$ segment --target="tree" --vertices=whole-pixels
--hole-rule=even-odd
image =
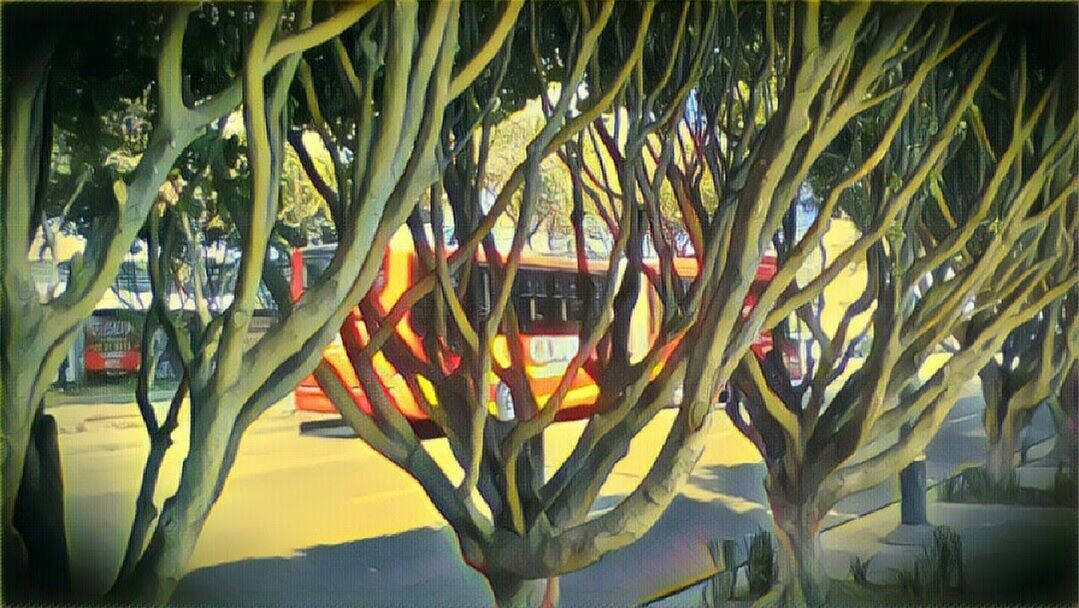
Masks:
[[[734,377],[737,399],[727,409],[733,423],[758,447],[768,470],[765,484],[780,545],[781,582],[764,601],[798,605],[823,603],[827,594],[827,580],[821,567],[819,537],[821,519],[840,499],[880,484],[920,455],[960,396],[964,385],[997,352],[1009,334],[1075,286],[1075,263],[1071,253],[1073,218],[1064,208],[1074,195],[1074,178],[1054,179],[1054,173],[1075,153],[1075,111],[1059,101],[1067,89],[1057,77],[1028,81],[1024,58],[1016,64],[997,57],[1005,33],[1000,27],[986,32],[984,22],[949,35],[953,15],[927,11],[935,25],[919,35],[910,82],[899,96],[896,109],[868,115],[851,134],[836,141],[845,165],[825,196],[821,216],[827,218],[841,201],[864,234],[806,285],[830,280],[849,263],[863,258],[870,273],[863,294],[848,307],[837,327],[827,332],[821,323],[822,305],[800,289],[788,293],[785,303],[768,312],[764,327],[780,327],[792,312],[808,327],[821,359],[812,363],[801,386],[794,385],[777,351],[762,361],[744,356]],[[978,135],[977,112],[993,89],[987,75],[995,64],[994,75],[1019,74],[1002,139],[987,147]],[[924,361],[959,331],[970,331],[970,340],[922,385],[918,377]],[[845,373],[859,339],[847,334],[853,319],[871,309],[868,353],[858,369]],[[970,319],[984,314],[987,322],[976,327]],[[1028,108],[1023,102],[1029,96],[1037,100]]]
[[[1014,459],[1020,431],[1028,425],[1036,409],[1045,403],[1059,423],[1065,421],[1058,403],[1067,403],[1066,379],[1075,361],[1076,341],[1076,295],[1073,290],[1012,332],[1004,342],[998,357],[993,357],[979,373],[985,405],[984,420],[988,445],[985,466],[991,482],[1000,488],[1014,484]],[[972,115],[983,150],[989,155],[1009,136],[1006,130],[1011,115],[1023,107],[1022,88],[1027,81],[1043,81],[1053,73],[1059,59],[1074,42],[1072,32],[1050,25],[1058,14],[1033,16],[1020,10],[1010,16],[1018,38],[1010,50],[1010,62],[1021,66],[1021,71],[998,72],[993,86],[1009,95],[1007,103],[986,103],[978,113]],[[1058,166],[1050,169],[1047,179],[1052,183],[1042,191],[1043,198],[1062,189],[1074,175],[1074,157],[1064,157]],[[974,316],[966,327],[955,336],[961,347],[965,347],[998,312],[990,308]],[[1046,260],[1061,259],[1056,280],[1063,280],[1070,267],[1064,261],[1065,256],[1074,254],[1069,247],[1048,249],[1043,256]],[[1046,229],[1073,235],[1069,218],[1062,218],[1063,224],[1052,225]],[[1057,427],[1061,445],[1068,445],[1070,432],[1066,423]],[[1066,108],[1075,102],[1065,95],[1054,103]],[[1046,109],[1048,120],[1066,120],[1055,116],[1056,107]],[[1043,209],[1052,202],[1046,199],[1034,203],[1034,209]],[[1062,10],[1058,15],[1062,21],[1075,14]],[[950,182],[961,182],[956,175]]]
[[[1005,488],[1015,485],[1015,459],[1020,433],[1029,423],[1038,407],[1044,404],[1053,409],[1050,400],[1067,399],[1062,393],[1067,375],[1074,364],[1074,347],[1067,343],[1075,339],[1076,316],[1073,311],[1065,315],[1063,301],[1057,300],[1030,320],[1013,330],[1002,345],[1000,361],[991,360],[979,373],[985,405],[984,420],[988,446],[985,465],[990,480],[996,487]],[[1059,440],[1066,446],[1068,439],[1067,425],[1058,425]],[[988,323],[987,315],[979,315],[978,324]],[[1073,301],[1075,294],[1069,294],[1068,299]]]
[[[459,176],[443,180],[455,216],[470,214],[471,223],[456,221],[459,247],[451,255],[440,240],[438,205],[432,206],[433,246],[417,238],[417,249],[430,267],[384,316],[367,309],[341,329],[352,367],[374,411],[369,416],[357,407],[339,371],[326,362],[315,372],[322,386],[360,437],[416,478],[457,535],[465,560],[486,577],[500,606],[539,603],[546,580],[583,567],[646,532],[674,497],[702,450],[712,405],[803,263],[822,238],[827,213],[786,260],[755,312],[745,319],[741,309],[765,250],[814,162],[854,118],[894,97],[908,81],[884,66],[905,65],[933,36],[915,32],[921,8],[851,6],[824,10],[813,4],[779,10],[772,6],[686,5],[675,8],[614,8],[605,3],[598,10],[571,16],[571,39],[582,41],[548,62],[541,44],[533,43],[536,74],[557,70],[563,80],[557,99],[544,101],[547,121],[485,215],[475,213],[476,202],[455,202]],[[519,321],[508,304],[544,157],[563,153],[573,176],[604,171],[605,165],[583,166],[581,134],[595,136],[616,168],[610,178],[591,181],[619,214],[609,223],[615,238],[607,269],[627,265],[623,279],[611,270],[592,280],[581,244],[584,178],[573,180],[574,222],[579,266],[578,294],[600,294],[595,312],[581,305],[579,346],[553,395],[534,396],[522,372],[524,356],[514,344]],[[380,350],[399,369],[415,369],[436,388],[437,409],[416,386],[413,395],[448,438],[465,476],[454,485],[429,457],[405,419],[382,392],[370,360]],[[628,449],[629,442],[668,404],[679,382],[684,388],[676,418],[658,456],[638,488],[604,514],[588,516],[604,480]],[[576,373],[592,374],[600,388],[596,409],[570,456],[551,477],[544,474],[541,441]],[[701,270],[686,289],[676,279],[668,233],[661,229],[659,186],[671,182]],[[420,355],[410,357],[395,342],[393,329],[409,307],[429,293],[435,300],[437,329]],[[629,353],[626,328],[634,303],[646,281],[662,305],[659,335],[644,353]],[[473,251],[481,245],[493,266],[493,306],[483,314],[469,306],[467,278]],[[522,206],[512,248],[502,259],[486,234],[523,185]],[[489,419],[485,406],[492,372],[511,392],[517,419],[507,424]],[[577,112],[565,117],[587,63],[588,99]],[[695,127],[692,144],[680,146],[695,157],[672,163],[677,137],[686,135],[686,121]],[[656,271],[645,272],[643,248],[647,232],[660,253]],[[613,133],[598,112],[607,107],[625,118],[625,135]],[[500,326],[510,346],[507,361],[495,358],[491,344]],[[632,37],[602,36],[604,24],[629,21]],[[827,279],[800,289],[800,297],[816,298]],[[682,120],[693,89],[699,116]],[[370,340],[363,340],[354,323],[365,323]],[[558,7],[533,18],[557,19]],[[710,183],[712,193],[700,193],[701,183]],[[461,225],[475,228],[463,239]]]
[[[147,536],[158,513],[154,500],[154,494],[164,458],[172,443],[172,433],[178,425],[180,412],[191,377],[191,348],[190,333],[171,311],[169,303],[178,268],[174,252],[187,245],[189,252],[197,255],[193,241],[178,243],[178,236],[181,232],[179,224],[188,219],[169,212],[166,202],[152,209],[149,218],[147,268],[150,280],[152,300],[144,317],[140,353],[142,353],[135,390],[135,399],[150,440],[150,446],[136,500],[136,507],[127,544],[117,577],[117,581],[126,581],[131,575],[138,561]],[[171,398],[164,419],[159,419],[150,399],[149,391],[157,361],[157,352],[153,344],[159,329],[163,331],[168,347],[177,354],[182,368],[180,381]],[[196,309],[204,322],[209,313],[202,292],[202,277],[196,272],[192,280],[198,282],[199,288],[195,289]],[[199,268],[198,259],[192,259],[194,268]],[[163,221],[173,225],[162,228]]]
[[[498,28],[453,77],[459,6],[444,3],[423,12],[413,3],[386,5],[358,2],[314,22],[312,4],[307,2],[295,28],[278,33],[283,14],[279,5],[262,6],[243,63],[244,118],[251,186],[250,203],[240,227],[243,253],[231,305],[203,328],[191,361],[190,393],[193,442],[183,466],[178,492],[165,502],[146,547],[128,581],[119,581],[116,596],[166,599],[182,572],[210,509],[222,489],[246,427],[312,369],[344,317],[371,285],[387,239],[409,213],[420,190],[436,176],[433,149],[447,99],[468,87],[507,34]],[[367,42],[358,72],[368,81],[363,88],[345,88],[361,102],[361,129],[349,144],[352,154],[350,182],[336,185],[348,195],[337,200],[338,254],[323,277],[294,305],[279,301],[280,318],[251,348],[243,345],[265,275],[268,241],[277,213],[283,147],[286,135],[288,91],[301,60],[298,53],[327,41],[340,46],[337,36],[358,22]],[[500,17],[512,25],[517,5],[510,4]],[[346,73],[355,74],[354,57],[343,55]],[[275,76],[271,89],[264,82],[271,73]],[[377,124],[371,113],[379,109]]]
[[[542,432],[551,424],[572,381],[614,320],[633,309],[613,302],[628,297],[639,285],[628,278],[617,290],[617,262],[599,281],[607,287],[594,325],[581,322],[581,347],[553,396],[534,395],[524,374],[517,313],[510,300],[521,257],[543,191],[541,165],[623,96],[633,101],[638,139],[625,145],[639,156],[647,134],[666,128],[678,114],[687,90],[700,75],[699,66],[714,27],[715,10],[696,3],[658,9],[657,5],[621,6],[609,1],[582,5],[539,3],[530,6],[530,25],[524,55],[541,86],[525,85],[541,96],[544,118],[521,159],[505,178],[492,208],[483,215],[477,195],[485,188],[493,122],[478,105],[462,119],[465,129],[448,126],[442,151],[450,167],[429,200],[440,201],[444,190],[454,215],[459,247],[451,256],[442,237],[442,204],[430,206],[434,243],[410,223],[417,250],[430,270],[385,316],[360,305],[371,340],[362,344],[354,319],[341,328],[352,366],[376,412],[370,417],[357,408],[338,371],[325,362],[315,374],[346,419],[369,444],[415,477],[458,536],[465,561],[486,576],[498,605],[531,605],[557,598],[557,575],[580,568],[644,533],[648,526],[619,522],[608,528],[581,525],[618,455],[547,484],[543,476]],[[399,410],[395,410],[375,378],[371,358],[381,351],[402,370],[418,370],[412,393],[446,435],[466,476],[457,485],[434,463]],[[393,332],[400,314],[427,291],[434,300],[436,320],[421,354],[402,349]],[[631,193],[639,182],[628,161],[622,177],[627,193],[621,204],[621,226],[611,258],[615,262],[636,246],[639,261],[640,228],[634,228],[637,203]],[[645,78],[640,70],[677,31],[676,54],[685,63],[675,77]],[[492,382],[504,381],[512,393],[519,422],[514,424],[489,419],[486,402]],[[498,253],[488,231],[522,189],[513,242],[508,252]],[[491,266],[492,293],[490,310],[481,311],[474,289],[479,273],[472,253],[482,245]],[[613,416],[628,414],[647,378],[647,362],[631,369],[624,353],[611,355],[637,384],[637,396],[609,406]],[[509,337],[510,361],[495,355],[493,346],[500,329]],[[568,32],[553,45],[541,46],[537,40],[564,25]],[[639,403],[658,412],[659,391],[670,392],[658,386]],[[419,380],[433,384],[438,405],[427,401]],[[615,386],[614,373],[609,388],[610,399],[628,385]],[[452,156],[456,147],[474,150],[475,155]],[[618,441],[624,451],[631,435],[614,434]],[[666,105],[653,104],[654,96],[667,94]],[[695,17],[683,40],[682,29],[691,14]],[[660,510],[641,515],[654,521]],[[663,65],[674,65],[675,60],[664,56]],[[663,345],[657,345],[652,356],[653,363]],[[645,116],[646,103],[657,113]],[[558,88],[546,84],[560,76]],[[566,467],[585,466],[579,460]],[[580,94],[587,81],[587,98]],[[592,282],[585,268],[581,277]]]
[[[14,521],[18,496],[42,496],[40,489],[22,485],[25,463],[53,463],[54,469],[32,479],[55,485],[60,478],[57,454],[33,453],[42,446],[55,445],[55,427],[41,411],[42,395],[55,376],[80,324],[114,280],[168,172],[184,148],[214,119],[226,113],[239,102],[239,83],[216,89],[184,89],[181,79],[182,28],[157,28],[162,13],[156,7],[120,15],[110,10],[91,11],[84,16],[100,21],[101,28],[82,28],[72,35],[62,36],[52,10],[40,7],[5,8],[5,116],[3,176],[4,250],[5,270],[0,302],[3,312],[3,356],[0,361],[3,380],[3,402],[0,412],[4,431],[3,500],[4,578],[17,598],[20,584],[34,585],[28,573],[67,568],[59,564],[28,564],[28,558],[44,554],[23,541],[27,526],[56,534],[63,529],[61,516],[46,523],[24,521],[21,530]],[[82,103],[50,103],[51,95],[68,93],[51,78],[52,66],[87,64],[93,65],[101,79],[88,79],[99,107],[112,106],[116,97],[136,96],[123,89],[143,91],[157,73],[155,124],[136,165],[127,173],[95,172],[95,186],[104,181],[106,188],[81,188],[81,177],[69,192],[90,203],[91,228],[86,251],[72,259],[70,279],[65,292],[43,303],[38,300],[28,265],[28,247],[39,226],[57,207],[49,201],[54,121],[86,127],[87,141],[96,145],[100,113],[84,112],[89,90],[77,89]],[[94,45],[117,49],[154,48],[150,35],[161,35],[156,66],[113,55],[87,57]],[[53,504],[23,511],[33,514],[55,513],[62,508],[53,495]],[[32,438],[32,429],[41,429],[47,436]],[[101,150],[91,148],[85,156],[92,159]],[[64,546],[63,541],[49,540],[55,546]],[[79,136],[68,139],[80,146]],[[196,104],[194,93],[203,94]]]
[[[191,399],[192,439],[177,493],[166,501],[154,523],[152,506],[140,501],[123,570],[111,594],[122,600],[164,601],[179,578],[211,506],[221,491],[245,427],[312,369],[344,316],[373,280],[366,257],[381,257],[382,243],[408,213],[417,193],[436,177],[433,145],[445,102],[468,88],[492,57],[515,20],[518,2],[500,11],[499,28],[454,70],[458,5],[447,4],[429,12],[407,2],[392,7],[360,2],[336,10],[308,3],[287,9],[271,4],[254,13],[248,8],[191,5],[149,10],[150,23],[160,23],[157,67],[141,81],[155,87],[154,123],[131,173],[109,184],[110,197],[88,211],[91,240],[84,255],[75,261],[68,290],[53,301],[38,305],[26,267],[26,248],[35,227],[35,206],[46,203],[40,184],[49,179],[50,121],[57,118],[45,101],[54,40],[5,35],[5,57],[21,69],[11,72],[4,163],[4,308],[5,552],[5,583],[22,579],[28,558],[15,513],[16,496],[49,497],[46,512],[55,514],[63,499],[49,485],[60,481],[59,467],[38,476],[38,464],[54,462],[53,454],[29,452],[29,419],[39,419],[40,396],[53,376],[78,319],[86,315],[114,277],[122,258],[150,215],[148,232],[157,235],[163,222],[174,233],[187,214],[151,212],[160,184],[190,142],[243,101],[250,189],[230,211],[244,252],[230,306],[196,317],[189,340],[161,300],[168,293],[160,280],[155,289],[157,313],[146,318],[166,327],[188,370],[187,381],[173,401],[177,408],[185,388]],[[277,220],[289,91],[302,52],[336,37],[358,21],[382,34],[362,70],[371,85],[359,96],[369,108],[384,107],[376,122],[368,111],[362,136],[354,141],[353,185],[342,216],[351,227],[324,282],[293,307],[284,293],[279,322],[251,349],[243,345],[263,282],[272,291],[276,282],[265,261],[269,237]],[[191,242],[179,247],[154,246],[154,270],[160,271],[197,247]],[[166,445],[175,414],[170,413],[162,424],[147,416],[152,443]],[[75,36],[57,48],[58,53],[88,54],[86,40]],[[144,473],[143,488],[153,490],[156,462],[152,454]],[[121,19],[104,32],[121,40],[128,23]],[[238,59],[241,75],[222,86],[219,72],[233,70]],[[99,118],[95,108],[71,121],[92,125]],[[17,495],[24,461],[35,472]],[[197,103],[196,94],[224,86],[224,92]],[[54,516],[44,529],[63,530],[62,516]],[[188,44],[209,34],[208,44]],[[92,165],[100,148],[86,155]],[[225,195],[226,206],[238,201]]]

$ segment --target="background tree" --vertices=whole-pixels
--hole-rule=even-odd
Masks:
[[[1067,342],[1074,339],[1075,312],[1064,313],[1064,302],[1058,300],[1012,332],[1003,343],[1000,361],[992,360],[978,373],[985,405],[984,419],[987,441],[985,468],[991,482],[998,488],[1006,489],[1015,485],[1015,461],[1021,431],[1029,425],[1034,414],[1041,404],[1053,409],[1051,402],[1061,395],[1068,372],[1074,364],[1073,349]],[[1057,428],[1061,445],[1067,445],[1068,428]],[[989,322],[985,315],[978,315],[977,324]],[[1075,294],[1067,294],[1069,302],[1075,298]]]
[[[1075,316],[1076,294],[1070,293],[1015,329],[1004,342],[998,358],[994,356],[979,373],[985,406],[984,420],[988,446],[985,466],[991,482],[1001,488],[1014,484],[1014,458],[1021,432],[1029,423],[1038,407],[1044,403],[1053,411],[1070,369],[1074,364]],[[1024,87],[1028,81],[1037,83],[1052,77],[1061,57],[1074,47],[1074,33],[1065,26],[1049,24],[1044,15],[1034,15],[1022,9],[1010,13],[1015,40],[1008,50],[1009,60],[1003,65],[1021,65],[1021,70],[1000,69],[992,75],[995,98],[986,97],[984,106],[976,106],[970,120],[983,152],[969,163],[980,170],[952,174],[938,194],[952,198],[960,188],[971,187],[972,176],[984,183],[986,169],[1009,136],[1010,117],[1024,107]],[[1054,202],[1047,197],[1066,187],[1074,175],[1075,157],[1063,157],[1046,178],[1052,183],[1041,191],[1042,198],[1034,203],[1034,210],[1044,210]],[[996,306],[977,313],[956,337],[961,348],[965,348],[998,313]],[[985,228],[995,231],[999,226],[1001,213],[990,212]],[[1068,256],[1071,250],[1066,248],[1046,251],[1045,259]],[[1055,104],[1067,109],[1075,101],[1065,91]],[[1055,107],[1046,108],[1047,120],[1066,121]],[[1048,228],[1069,234],[1070,221],[1064,218],[1064,224]],[[1059,11],[1049,17],[1064,21],[1075,13]],[[1034,150],[1026,150],[1022,162],[1030,163]],[[1068,432],[1066,425],[1058,430],[1066,444]],[[1070,266],[1063,264],[1057,272],[1067,272]]]
[[[1014,330],[1074,286],[1074,264],[1059,227],[1072,222],[1059,214],[1075,188],[1052,179],[1053,170],[1069,159],[1075,144],[1075,114],[1056,104],[1064,88],[1058,78],[1029,83],[1024,69],[997,57],[1004,30],[953,26],[952,14],[927,10],[912,58],[918,62],[900,73],[912,75],[892,108],[882,104],[877,123],[862,121],[850,136],[836,140],[848,163],[826,194],[820,215],[827,218],[842,200],[864,234],[806,285],[830,280],[850,262],[863,257],[870,273],[863,294],[848,307],[835,330],[822,328],[820,306],[800,289],[786,292],[786,301],[767,314],[766,327],[780,326],[792,312],[809,328],[821,360],[813,362],[800,386],[794,386],[777,351],[762,361],[745,356],[734,378],[738,399],[727,410],[733,422],[760,450],[768,471],[765,484],[780,545],[781,582],[766,601],[813,605],[825,601],[828,585],[820,562],[819,529],[822,518],[840,499],[888,480],[923,451],[970,380]],[[970,119],[993,89],[987,76],[995,61],[999,73],[1020,73],[1019,106],[1009,118],[1007,139],[986,159],[978,183],[947,184],[947,177],[967,175],[974,155],[984,154]],[[956,330],[970,329],[969,318],[990,309],[990,321],[972,331],[972,341],[923,384],[918,380],[921,366]],[[872,308],[869,352],[856,370],[844,374],[858,340],[848,333],[852,319]],[[1025,147],[1031,138],[1037,143],[1022,162]],[[1026,96],[1037,97],[1029,109],[1022,103]],[[941,180],[951,188],[942,195]]]

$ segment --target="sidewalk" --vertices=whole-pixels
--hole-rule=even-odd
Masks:
[[[99,404],[122,405],[132,403],[134,389],[133,385],[113,385],[104,384],[80,387],[69,390],[54,388],[47,390],[44,398],[46,411],[68,405],[95,405]],[[150,398],[152,402],[167,402],[173,396],[176,386],[151,389]]]
[[[65,450],[73,454],[89,452],[122,450],[143,447],[148,440],[143,431],[145,427],[137,406],[127,396],[128,401],[87,403],[77,402],[53,405],[46,408],[46,413],[55,417],[62,442],[78,433],[77,445]],[[296,411],[290,394],[270,407],[248,431],[252,434],[259,434],[284,431],[296,432],[301,422],[330,418],[334,415]],[[152,395],[154,409],[159,420],[165,418],[169,394],[160,399],[158,395]],[[181,421],[186,421],[189,404],[186,398],[181,405]]]
[[[825,519],[825,530],[821,535],[825,571],[831,579],[851,581],[850,562],[855,557],[867,563],[867,580],[874,585],[896,586],[899,573],[910,573],[933,545],[935,528],[945,526],[957,532],[961,539],[965,578],[964,591],[974,597],[1007,603],[1002,594],[1017,591],[1006,586],[1018,579],[1037,587],[1060,586],[1073,580],[1079,565],[1060,561],[1060,555],[1079,556],[1077,512],[1074,508],[997,504],[946,503],[935,501],[936,492],[932,487],[929,491],[928,515],[929,525],[913,526],[900,524],[900,507],[897,501],[860,516],[831,517]],[[1052,487],[1057,464],[1045,459],[1019,467],[1017,473],[1021,487],[1044,489]],[[706,581],[647,605],[654,607],[699,607]],[[1031,453],[1043,457],[1053,444],[1044,441]],[[745,570],[739,572],[739,588],[745,587]],[[1071,593],[1069,605],[1075,604]]]
[[[1041,540],[1041,534],[1075,536],[1076,510],[1066,508],[1007,505],[945,503],[930,503],[927,511],[931,525],[919,526],[899,525],[899,506],[895,505],[828,531],[822,535],[826,570],[830,577],[837,579],[849,578],[850,559],[855,556],[863,560],[871,559],[867,571],[869,582],[886,585],[895,584],[897,572],[910,570],[919,558],[924,557],[923,548],[932,547],[934,526],[947,526],[958,532],[962,540],[965,563],[979,562],[986,553],[995,551],[1001,543],[1018,533],[1024,538],[1019,542]]]

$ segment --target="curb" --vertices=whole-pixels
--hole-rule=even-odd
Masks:
[[[60,406],[79,405],[94,405],[105,404],[120,405],[133,403],[134,399],[133,395],[128,393],[104,393],[99,395],[91,394],[68,394],[61,391],[47,391],[45,397],[45,410]],[[174,392],[170,390],[151,391],[149,399],[153,402],[168,402],[172,397]]]

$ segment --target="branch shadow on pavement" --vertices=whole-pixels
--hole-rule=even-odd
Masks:
[[[455,538],[449,529],[424,527],[393,535],[307,548],[290,557],[254,558],[202,568],[189,573],[180,583],[173,598],[174,605],[303,605],[312,607],[350,605],[379,606],[422,606],[437,605],[488,606],[492,600],[482,576],[464,564]],[[711,562],[705,544],[714,538],[739,538],[769,524],[761,484],[762,466],[756,463],[731,466],[703,467],[694,473],[683,494],[676,498],[654,527],[636,543],[610,554],[586,569],[561,577],[562,605],[631,605],[656,592],[707,570]],[[601,496],[595,510],[612,508],[622,496]]]

